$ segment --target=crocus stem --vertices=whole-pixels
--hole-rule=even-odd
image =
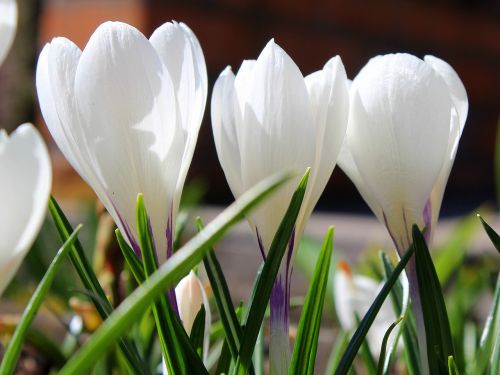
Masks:
[[[426,337],[425,326],[420,295],[420,291],[417,276],[415,255],[410,260],[406,268],[406,272],[409,284],[409,289],[412,308],[415,319],[418,339],[418,343],[421,361],[421,369],[423,375],[428,375],[429,373]]]
[[[271,375],[277,375],[288,374],[290,359],[289,326],[290,283],[288,267],[282,266],[275,281],[271,295],[270,302],[270,372]]]

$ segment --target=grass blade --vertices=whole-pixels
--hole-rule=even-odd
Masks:
[[[453,356],[450,355],[448,358],[448,371],[449,375],[461,375],[458,369]]]
[[[391,291],[391,300],[395,311],[395,315],[403,317],[403,324],[399,327],[395,338],[386,355],[383,374],[388,375],[390,372],[391,362],[398,345],[399,337],[402,336],[404,344],[405,356],[408,371],[410,375],[421,374],[420,365],[420,354],[418,350],[418,342],[416,330],[416,325],[412,311],[409,307],[409,289],[407,279],[404,286],[400,277]],[[387,280],[395,268],[385,253],[381,252],[380,255],[383,267],[384,280]],[[406,277],[404,274],[402,277]]]
[[[321,319],[326,291],[333,248],[333,236],[334,230],[331,226],[327,232],[323,244],[308,291],[300,319],[293,351],[289,373],[294,375],[313,374],[314,370]]]
[[[492,305],[485,324],[481,337],[478,351],[475,357],[476,357],[475,363],[472,368],[474,369],[473,374],[478,375],[483,374],[491,361],[492,365],[495,352],[495,347],[500,347],[500,274],[498,274]],[[495,371],[490,373],[495,374]]]
[[[160,344],[165,362],[167,368],[170,374],[183,374],[191,372],[198,374],[203,374],[207,372],[191,343],[181,323],[172,307],[167,301],[166,297],[163,293],[156,302],[151,305],[157,328]],[[156,256],[156,251],[153,240],[149,218],[144,202],[142,194],[138,194],[136,210],[137,218],[137,234],[143,259],[144,274],[147,280],[158,268]]]
[[[191,330],[190,337],[191,346],[194,348],[200,359],[203,358],[203,347],[205,328],[205,322],[206,316],[205,307],[202,305],[200,310],[197,315],[195,319]]]
[[[487,234],[494,246],[496,250],[500,253],[500,237],[493,228],[486,223],[482,217],[479,214],[477,215],[481,222]]]
[[[427,345],[427,351],[430,374],[438,374],[448,372],[448,356],[454,356],[453,345],[449,321],[443,296],[439,280],[437,275],[428,249],[425,240],[417,226],[415,224],[412,229],[413,239],[413,246],[415,249],[416,271],[420,293]]]
[[[244,328],[238,359],[236,363],[234,373],[240,374],[246,374],[251,367],[252,357],[255,345],[266,310],[267,304],[269,300],[274,282],[280,268],[282,259],[286,251],[290,239],[294,229],[296,220],[299,213],[306,190],[310,169],[308,169],[298,185],[292,197],[290,204],[273,240],[268,253],[267,258],[255,288],[253,298],[250,303],[247,320],[243,322]]]
[[[139,287],[120,305],[100,328],[96,331],[82,348],[77,352],[60,372],[59,375],[74,375],[85,374],[95,361],[106,352],[116,339],[123,335],[126,330],[139,318],[155,299],[159,297],[165,289],[174,285],[191,269],[202,260],[205,254],[227,231],[280,186],[291,178],[291,174],[278,174],[263,181],[242,196],[205,227],[203,232],[194,237],[170,258],[147,280]]]
[[[382,305],[385,299],[390,292],[393,286],[414,252],[414,247],[410,246],[395,268],[387,281],[382,288],[368,311],[365,315],[350,341],[350,342],[343,356],[335,373],[337,375],[347,374],[352,365],[353,361],[363,342],[369,329]]]
[[[403,320],[403,319],[402,315],[400,318],[393,323],[391,325],[386,332],[383,339],[380,355],[378,364],[377,373],[378,375],[382,375],[384,372],[385,368],[386,358],[387,346],[390,335],[395,327]],[[388,356],[391,353],[387,353]]]
[[[69,254],[70,259],[85,288],[91,296],[96,296],[91,299],[97,311],[103,320],[104,320],[112,313],[113,309],[92,268],[86,258],[83,247],[78,239],[76,239]],[[139,355],[136,347],[131,341],[124,337],[119,340],[118,344],[119,350],[121,350],[124,358],[132,371],[137,374],[148,375],[150,372],[145,363]],[[68,220],[59,206],[55,198],[51,196],[49,200],[49,212],[53,220],[59,235],[63,243],[68,239],[73,230]]]
[[[16,329],[4,355],[0,367],[0,374],[5,375],[9,375],[13,373],[20,355],[24,338],[44,299],[50,287],[65,256],[71,248],[82,226],[79,225],[59,250],[51,263],[44,276],[38,285],[27,306]]]
[[[134,277],[138,284],[142,284],[145,280],[144,267],[133,250],[127,243],[121,233],[119,229],[115,229],[115,233],[118,244],[125,259]]]
[[[344,331],[340,331],[336,339],[335,344],[332,349],[328,362],[327,366],[327,370],[325,372],[326,375],[333,375],[340,362],[342,355],[345,351],[349,343],[349,334]]]
[[[210,282],[218,311],[223,326],[227,344],[232,357],[236,360],[241,338],[243,332],[235,312],[228,286],[223,273],[222,269],[213,249],[211,247],[203,259],[206,272]],[[196,225],[199,231],[203,231],[203,224],[199,216],[196,220]]]

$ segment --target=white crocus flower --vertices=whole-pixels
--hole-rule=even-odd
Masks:
[[[307,192],[297,224],[296,236],[299,236],[306,219],[310,215],[322,192],[332,172],[346,132],[348,108],[347,78],[340,57],[333,57],[323,69],[304,78],[299,69],[286,52],[271,40],[257,59],[244,61],[235,77],[229,66],[222,72],[215,84],[212,99],[212,118],[214,138],[219,160],[234,196],[238,197],[261,180],[280,171],[293,170],[302,175],[308,166],[312,168]],[[300,175],[294,181],[288,184],[251,214],[249,220],[261,242],[263,251],[267,251],[289,204]]]
[[[11,46],[14,39],[15,33],[17,26],[18,13],[17,4],[16,0],[0,0],[0,65],[2,64],[9,51]]]
[[[203,352],[203,358],[204,362],[207,360],[211,321],[211,316],[208,299],[204,288],[201,282],[194,272],[192,270],[188,275],[183,278],[178,284],[175,289],[175,293],[178,306],[179,316],[188,335],[191,333],[193,324],[202,306],[205,308],[205,324]]]
[[[52,135],[62,152],[76,170],[95,191],[132,247],[138,252],[135,223],[135,209],[137,194],[142,192],[150,220],[159,261],[163,263],[172,250],[172,233],[181,193],[194,150],[206,102],[207,80],[205,61],[199,44],[193,32],[183,23],[167,23],[159,27],[149,39],[132,26],[117,22],[106,22],[97,28],[83,51],[66,38],[55,38],[45,46],[39,57],[36,78],[37,90],[43,116]]]
[[[52,174],[50,161],[47,149],[41,136],[31,124],[24,124],[18,127],[9,137],[4,130],[0,130],[0,174],[2,181],[0,185],[0,198],[2,210],[0,216],[0,295],[1,295],[21,264],[27,252],[33,243],[40,229],[46,214],[48,198],[50,194]]]
[[[232,192],[236,198],[263,179],[280,171],[294,170],[300,175],[251,213],[248,219],[257,237],[264,258],[289,204],[298,180],[308,167],[312,168],[305,197],[296,224],[294,236],[291,240],[284,267],[277,279],[271,300],[271,370],[278,373],[285,371],[288,365],[286,355],[282,355],[282,365],[273,366],[274,350],[284,353],[288,344],[274,345],[274,338],[281,336],[283,342],[288,341],[288,316],[289,278],[294,250],[302,233],[305,224],[320,196],[332,172],[346,132],[349,100],[346,74],[340,57],[334,57],[320,70],[304,78],[299,69],[286,52],[271,40],[257,59],[244,61],[235,77],[229,66],[222,72],[215,84],[212,99],[212,121],[215,143],[219,159]],[[274,322],[281,319],[282,327],[275,332]]]
[[[450,65],[436,57],[426,56],[423,60],[408,54],[396,54],[374,57],[353,80],[350,90],[350,106],[348,130],[338,164],[350,178],[379,220],[386,226],[398,251],[401,255],[412,243],[411,226],[416,223],[420,228],[426,228],[425,237],[430,241],[437,220],[446,183],[453,163],[468,111],[468,102],[465,89],[459,77]],[[414,258],[411,258],[406,271],[408,276],[414,314],[416,319],[423,372],[428,374],[425,331],[422,313]]]
[[[350,91],[350,103],[349,124],[346,139],[338,163],[356,186],[365,200],[377,217],[387,228],[399,252],[406,250],[411,242],[411,227],[414,223],[427,228],[427,238],[431,236],[438,216],[445,187],[456,153],[459,140],[466,120],[468,104],[465,88],[455,71],[444,61],[428,55],[423,60],[408,54],[377,56],[370,60],[353,81]]]
[[[368,277],[360,275],[353,275],[349,266],[345,261],[340,261],[336,270],[334,280],[334,298],[337,315],[340,324],[343,329],[348,332],[352,332],[357,328],[356,315],[361,321],[371,306],[384,284],[384,282],[378,282]],[[367,335],[367,339],[369,347],[374,356],[379,357],[382,344],[385,334],[389,328],[397,319],[389,297],[384,302],[369,330]],[[405,277],[401,278],[406,291],[405,296],[407,293],[407,281]],[[396,330],[391,333],[389,347],[394,339]]]

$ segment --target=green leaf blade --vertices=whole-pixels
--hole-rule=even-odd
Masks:
[[[336,375],[341,375],[348,374],[355,357],[363,342],[369,329],[382,305],[404,268],[413,254],[414,250],[413,246],[410,246],[395,268],[387,281],[383,286],[373,303],[365,315],[350,341],[348,346],[335,372]]]
[[[479,214],[477,215],[481,222],[487,234],[494,246],[496,250],[500,253],[500,237],[492,227],[488,224],[486,222]]]
[[[210,282],[221,321],[223,326],[227,344],[233,359],[237,358],[241,337],[243,332],[235,312],[228,286],[223,273],[222,269],[213,249],[211,247],[203,259],[206,272]],[[196,224],[199,231],[203,230],[203,224],[200,218],[196,218]]]
[[[104,321],[112,313],[113,309],[91,266],[86,258],[83,247],[77,238],[69,253],[70,259],[86,290],[96,298],[91,299],[97,311]],[[136,347],[131,341],[124,337],[119,340],[118,344],[119,350],[123,352],[123,357],[132,371],[138,374],[148,375],[150,372],[144,361],[140,356]],[[52,195],[49,200],[49,213],[55,225],[62,242],[64,243],[69,237],[73,230],[69,221],[55,199]]]
[[[420,294],[427,345],[427,352],[430,374],[446,373],[448,370],[448,356],[455,356],[454,351],[449,321],[443,296],[440,283],[424,238],[417,226],[415,224],[412,229],[413,239],[413,245],[415,252],[416,270]]]
[[[248,373],[251,367],[252,357],[259,331],[263,320],[274,282],[278,273],[296,222],[306,190],[310,169],[308,169],[296,188],[286,213],[282,220],[268,252],[266,262],[265,262],[253,293],[247,318],[243,323],[245,326],[240,346],[238,359],[235,366],[234,373],[239,375]],[[258,300],[254,299],[256,296]]]
[[[151,303],[159,297],[165,289],[172,286],[177,282],[191,269],[202,260],[206,252],[235,224],[267,197],[291,178],[291,174],[286,173],[273,176],[263,181],[242,196],[205,227],[204,231],[193,238],[170,258],[147,280],[128,297],[111,315],[107,320],[69,361],[59,373],[61,375],[84,375],[95,361],[106,352],[116,339],[122,336],[133,323],[138,320]]]
[[[51,285],[64,258],[71,249],[82,227],[80,224],[68,238],[59,250],[51,263],[44,276],[38,285],[27,306],[23,313],[19,323],[17,327],[2,359],[0,367],[0,374],[9,375],[13,373],[16,367],[17,362],[21,353],[22,345],[29,328],[37,313]]]
[[[313,374],[317,348],[321,318],[327,286],[330,266],[333,249],[333,236],[334,230],[332,226],[327,231],[309,288],[300,319],[291,361],[290,370],[290,374],[297,375],[306,375]]]

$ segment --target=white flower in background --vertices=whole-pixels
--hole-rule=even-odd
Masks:
[[[17,2],[14,0],[0,0],[0,65],[2,64],[9,51],[11,46],[14,39],[15,33],[17,26],[17,19],[18,15]]]
[[[179,316],[188,335],[190,334],[194,321],[202,306],[205,308],[205,326],[203,354],[204,363],[207,360],[211,321],[211,314],[208,299],[202,283],[192,270],[188,275],[181,279],[175,289],[175,293],[178,306]]]
[[[83,51],[66,38],[55,38],[45,46],[39,57],[36,77],[37,91],[43,116],[53,137],[66,158],[97,194],[130,244],[138,252],[135,223],[135,209],[137,194],[142,192],[150,218],[159,261],[163,262],[172,250],[172,234],[181,193],[194,150],[206,102],[207,80],[205,61],[199,44],[193,32],[183,23],[167,23],[159,27],[149,39],[132,26],[117,22],[106,22],[97,28]]]
[[[411,242],[411,227],[414,223],[427,228],[426,237],[430,239],[437,220],[445,187],[455,156],[468,111],[468,102],[464,86],[455,71],[444,61],[428,55],[423,60],[408,54],[396,54],[376,57],[370,60],[353,81],[350,91],[350,103],[349,122],[346,139],[338,161],[339,165],[354,183],[367,203],[380,221],[385,224],[399,252],[406,250]]]
[[[341,327],[347,332],[353,332],[357,327],[356,314],[361,321],[371,306],[384,284],[384,282],[378,282],[368,277],[360,275],[353,275],[349,266],[346,262],[340,261],[337,265],[334,280],[334,298],[337,315]],[[380,356],[380,352],[384,336],[389,328],[398,318],[395,314],[389,296],[384,302],[367,334],[367,339],[369,347],[373,355],[377,358]],[[406,288],[405,294],[407,295],[407,283],[406,278],[402,277],[403,284]],[[396,329],[391,332],[390,341],[395,338]]]
[[[312,168],[307,191],[297,223],[296,236],[300,235],[306,220],[310,215],[332,173],[346,131],[348,110],[348,99],[347,78],[341,59],[337,56],[328,61],[324,68],[304,78],[297,66],[285,52],[272,39],[261,53],[257,60],[245,60],[235,77],[229,66],[221,73],[214,87],[212,99],[212,125],[218,156],[233,195],[238,197],[264,178],[280,171],[293,170],[301,175],[288,184],[250,214],[249,220],[252,227],[256,231],[264,251],[268,250],[277,229],[285,213],[298,180],[308,167]]]
[[[339,158],[339,165],[350,178],[377,217],[386,227],[399,253],[403,253],[412,242],[411,225],[416,224],[421,228],[426,228],[425,236],[430,243],[438,216],[445,187],[456,153],[467,115],[468,103],[465,88],[455,71],[445,61],[427,55],[423,60],[408,54],[396,54],[376,57],[370,60],[355,78],[350,89],[349,124],[345,142]],[[416,322],[423,373],[428,373],[425,330],[421,307],[415,261],[412,257],[406,269],[409,282],[413,311]]]
[[[37,130],[30,124],[24,124],[18,127],[9,137],[4,130],[0,130],[0,174],[2,182],[0,186],[0,204],[2,208],[0,215],[0,295],[1,295],[21,264],[26,254],[31,247],[40,229],[46,214],[48,199],[50,194],[52,174],[50,160],[46,146]]]

